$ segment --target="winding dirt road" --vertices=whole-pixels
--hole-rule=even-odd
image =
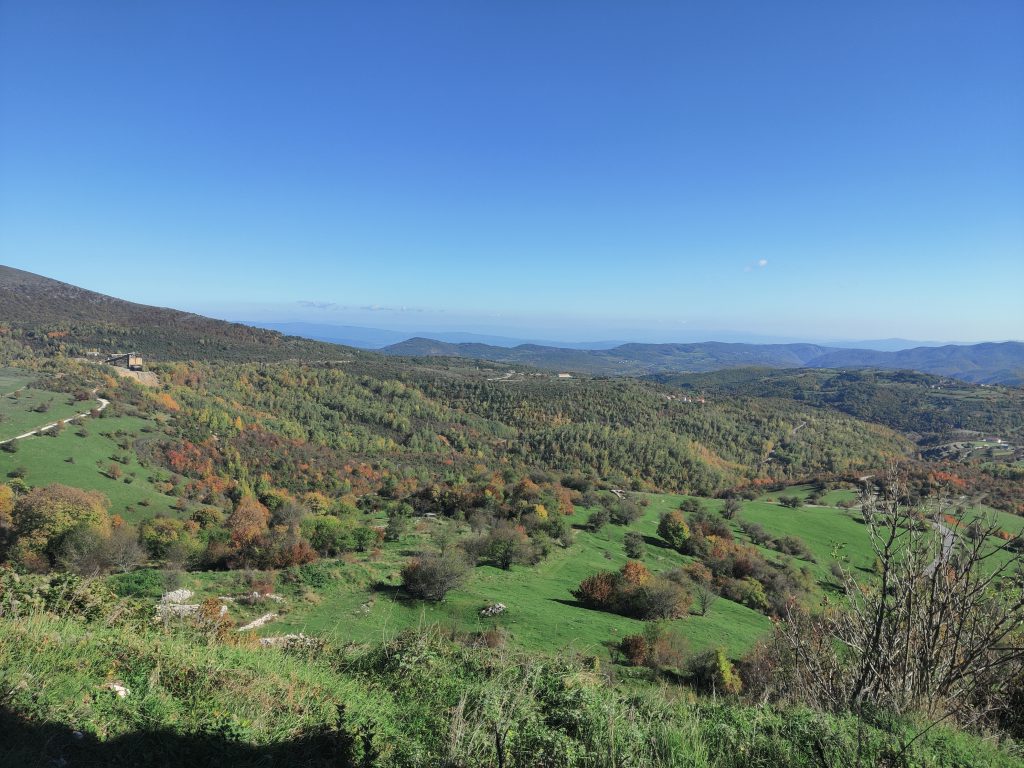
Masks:
[[[90,417],[91,411],[83,413],[36,428],[30,431],[12,438],[0,441],[0,445],[27,438],[40,433],[52,430],[60,424],[66,424],[76,419]],[[110,401],[100,397],[95,398],[99,404],[97,411],[102,411],[109,405]]]
[[[940,550],[932,562],[927,565],[923,572],[925,576],[931,576],[942,565],[948,561],[956,541],[956,535],[952,530],[937,520],[929,521],[932,526],[940,535],[942,539]],[[874,475],[866,475],[858,478],[861,482],[866,484]]]
[[[948,560],[953,547],[955,543],[955,535],[953,531],[938,521],[932,521],[931,524],[938,530],[942,537],[942,543],[940,552],[936,557],[925,569],[924,574],[930,577],[942,563],[943,564]]]

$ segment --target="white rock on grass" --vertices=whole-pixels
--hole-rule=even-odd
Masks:
[[[268,623],[277,617],[278,614],[274,613],[268,613],[237,629],[238,632],[243,632],[258,628]]]
[[[179,604],[191,599],[194,593],[187,589],[178,589],[167,593],[162,596],[160,602],[166,604]]]
[[[111,691],[119,698],[127,698],[131,691],[126,687],[118,683],[110,682],[105,685],[104,688]]]
[[[482,617],[491,617],[499,615],[505,612],[508,608],[502,603],[496,603],[486,607],[479,612]]]
[[[156,606],[156,615],[161,618],[172,617],[182,617],[198,615],[201,607],[199,604],[166,603]]]

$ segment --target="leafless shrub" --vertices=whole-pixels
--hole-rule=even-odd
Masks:
[[[859,712],[875,708],[895,713],[916,712],[925,714],[933,723],[952,718],[962,724],[976,723],[1005,708],[1024,666],[1024,584],[1020,570],[1020,558],[1003,538],[997,538],[999,526],[990,522],[964,520],[944,514],[950,508],[938,502],[926,508],[905,505],[906,492],[894,466],[877,489],[866,489],[861,503],[876,562],[877,577],[869,582],[856,581],[845,568],[840,575],[845,600],[815,618],[794,609],[769,646],[759,652],[768,666],[787,670],[783,675],[762,675],[760,695],[802,701],[827,709]]]

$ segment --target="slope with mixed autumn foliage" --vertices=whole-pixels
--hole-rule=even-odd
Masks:
[[[110,354],[136,350],[147,356],[165,360],[212,359],[274,360],[299,358],[312,359],[335,359],[359,354],[356,350],[327,343],[286,336],[276,332],[209,318],[172,309],[136,304],[21,270],[0,265],[0,334],[42,352],[58,352],[73,355],[96,349]]]
[[[861,370],[842,371],[809,369],[791,370],[773,370],[762,368],[740,368],[732,370],[695,374],[663,374],[651,378],[694,394],[783,399],[814,407],[836,410],[862,420],[882,424],[906,434],[913,434],[922,445],[933,445],[966,432],[982,436],[997,435],[1010,441],[1024,443],[1024,389],[1011,387],[970,384],[944,377],[909,371]]]

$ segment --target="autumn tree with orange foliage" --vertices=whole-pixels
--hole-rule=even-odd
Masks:
[[[681,617],[688,612],[693,599],[689,592],[678,583],[664,577],[652,575],[645,565],[637,561],[629,561],[617,572],[601,572],[584,579],[571,594],[586,606],[646,620],[669,619]]]
[[[251,545],[267,532],[270,519],[270,511],[253,496],[247,495],[241,498],[227,521],[232,541],[239,548],[244,548]]]
[[[75,528],[93,528],[102,535],[109,535],[110,521],[107,510],[110,502],[99,492],[89,492],[58,484],[53,484],[45,487],[35,489],[17,499],[11,512],[12,529],[14,541],[11,553],[12,558],[31,570],[45,570],[53,564],[64,537]]]

